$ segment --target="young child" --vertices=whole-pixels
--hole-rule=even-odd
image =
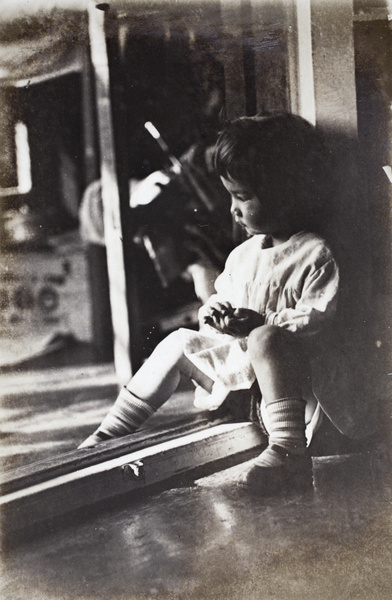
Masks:
[[[250,237],[230,253],[223,273],[216,279],[216,292],[200,310],[200,331],[180,329],[163,340],[119,395],[114,405],[98,429],[79,447],[91,447],[104,440],[134,432],[174,393],[183,374],[197,384],[196,405],[212,409],[220,405],[231,390],[248,389],[257,380],[262,396],[261,414],[269,436],[268,446],[251,464],[242,477],[242,482],[255,488],[262,494],[271,494],[287,487],[306,487],[312,484],[311,460],[305,449],[320,421],[321,410],[312,388],[312,353],[335,314],[338,289],[338,268],[327,244],[314,230],[323,214],[322,209],[325,202],[323,146],[314,127],[300,117],[286,113],[274,113],[253,117],[244,117],[228,123],[219,136],[215,150],[216,169],[231,197],[231,213]]]

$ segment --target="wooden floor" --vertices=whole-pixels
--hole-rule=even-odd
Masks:
[[[390,600],[392,580],[392,563],[390,449],[382,444],[372,451],[314,458],[315,491],[313,495],[304,497],[279,496],[265,500],[240,489],[235,479],[245,466],[241,464],[207,475],[178,481],[164,490],[146,490],[145,494],[123,496],[98,507],[92,507],[39,532],[36,537],[3,549],[0,597],[4,600],[223,600]],[[2,458],[4,467],[10,469],[72,450],[96,427],[113,401],[117,390],[116,379],[111,366],[90,367],[83,369],[68,367],[65,372],[53,371],[1,377],[2,402],[1,409]],[[178,416],[195,414],[190,388],[182,387],[171,401],[151,419],[148,426],[173,422]]]
[[[383,483],[383,472],[373,466],[369,456],[345,456],[314,459],[315,496],[302,498],[277,497],[268,501],[240,491],[234,479],[242,469],[242,465],[136,500],[129,498],[98,512],[91,511],[77,522],[57,529],[3,554],[3,567],[1,599],[9,600],[212,600],[390,600],[392,582],[391,489]]]
[[[12,469],[74,450],[99,424],[115,400],[118,388],[115,373],[112,365],[72,367],[52,370],[43,370],[14,375],[0,375],[1,396],[0,415],[0,457],[3,471]],[[149,428],[168,423],[187,415],[195,414],[198,410],[193,407],[192,388],[184,383],[166,406],[150,418],[145,426]]]

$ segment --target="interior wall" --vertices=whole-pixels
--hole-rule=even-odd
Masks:
[[[385,210],[375,218],[375,210],[387,201],[386,190],[380,195],[374,193],[372,169],[363,167],[364,152],[373,167],[377,162],[378,178],[381,177],[380,163],[385,137],[375,135],[374,119],[378,120],[378,128],[388,129],[388,119],[377,110],[377,103],[385,104],[382,90],[378,90],[378,99],[372,102],[368,94],[371,82],[368,78],[366,91],[357,76],[363,71],[363,58],[367,55],[368,72],[364,79],[376,71],[380,56],[371,58],[368,54],[371,44],[358,49],[358,36],[354,38],[354,12],[351,0],[344,2],[311,2],[311,11],[315,100],[317,125],[323,130],[332,157],[334,196],[331,200],[332,216],[327,234],[339,263],[341,273],[340,316],[337,336],[330,342],[336,345],[335,360],[325,366],[329,383],[327,411],[341,430],[352,437],[368,436],[382,426],[382,415],[387,408],[387,400],[385,384],[386,368],[385,358],[387,350],[385,319],[385,306],[374,309],[379,291],[374,282],[387,277],[386,264],[387,249],[385,243],[379,239],[380,231],[386,231]],[[362,106],[370,101],[378,117],[366,115]],[[373,147],[367,146],[366,134],[371,128]]]
[[[373,379],[375,394],[382,399],[382,417],[385,423],[389,422],[391,390],[390,377],[391,337],[391,295],[392,287],[391,224],[392,184],[383,167],[392,165],[392,152],[391,148],[392,130],[391,105],[392,101],[392,89],[390,73],[392,72],[392,32],[390,24],[384,15],[384,19],[355,23],[354,32],[356,63],[356,78],[358,117],[358,130],[360,149],[360,168],[363,175],[364,188],[368,202],[369,253],[371,262],[371,298],[370,313],[368,318],[373,334],[373,353],[369,366],[374,375]]]

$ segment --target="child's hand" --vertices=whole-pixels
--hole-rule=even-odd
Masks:
[[[206,308],[206,313],[204,316],[204,322],[208,324],[216,329],[221,332],[225,324],[225,319],[230,318],[235,310],[229,302],[215,302]]]
[[[223,333],[227,333],[235,337],[246,337],[254,329],[263,325],[265,320],[263,315],[253,310],[244,308],[240,308],[234,310],[231,316],[225,318],[225,325],[223,329]]]
[[[246,337],[254,328],[264,325],[264,316],[253,310],[244,308],[234,309],[229,302],[217,303],[209,308],[209,313],[205,318],[205,322],[216,329],[217,331],[237,337]]]

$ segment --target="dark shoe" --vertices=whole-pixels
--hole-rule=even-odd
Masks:
[[[310,456],[306,455],[296,455],[287,453],[287,451],[279,446],[273,445],[272,449],[282,456],[283,464],[277,467],[263,467],[253,463],[241,476],[238,482],[240,485],[248,487],[251,491],[256,493],[261,496],[269,496],[284,493],[307,493],[313,491],[313,481],[312,460]]]

